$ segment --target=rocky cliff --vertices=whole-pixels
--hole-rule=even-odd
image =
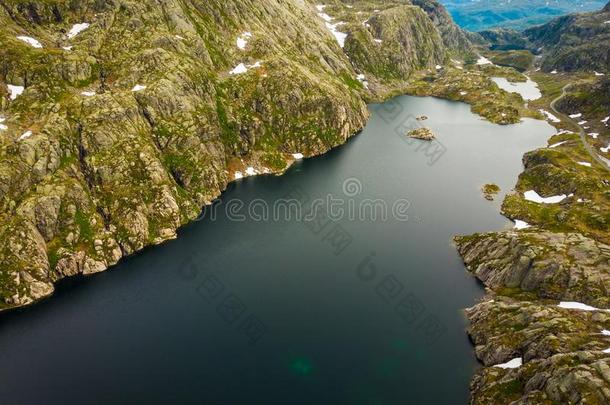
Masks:
[[[126,255],[176,236],[176,229],[196,217],[203,206],[218,196],[232,180],[246,173],[281,173],[293,160],[293,154],[316,155],[342,143],[364,126],[368,114],[365,103],[378,88],[388,91],[405,82],[415,69],[432,69],[447,60],[448,44],[454,53],[468,42],[449,43],[446,36],[449,20],[440,21],[432,3],[424,9],[407,1],[374,2],[330,1],[325,6],[299,0],[234,0],[212,1],[180,0],[48,0],[42,1],[0,0],[0,245],[0,310],[28,304],[53,293],[53,283],[64,277],[103,271]]]

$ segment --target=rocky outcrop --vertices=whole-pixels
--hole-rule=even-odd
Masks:
[[[468,332],[475,347],[476,356],[485,366],[471,381],[472,404],[502,403],[606,403],[610,398],[610,359],[606,352],[610,345],[610,313],[604,308],[610,308],[610,246],[576,233],[555,233],[536,229],[474,235],[456,238],[457,247],[468,269],[489,288],[490,297],[466,311],[470,324]],[[559,306],[559,301],[581,303],[575,306]]]
[[[430,128],[422,127],[423,128],[419,128],[409,131],[406,136],[413,138],[421,140],[430,141],[434,140],[436,137]]]
[[[610,359],[604,351],[610,347],[610,337],[601,332],[610,325],[610,314],[598,312],[575,311],[527,302],[502,299],[480,303],[466,312],[470,322],[469,334],[475,346],[477,356],[486,367],[477,374],[471,384],[472,404],[503,404],[564,403],[568,404],[587,403],[601,404],[610,401]],[[523,365],[513,368],[499,367],[516,358],[521,359]]]
[[[577,301],[604,308],[610,308],[610,246],[598,242],[579,234],[556,233],[524,230],[525,231],[508,231],[500,233],[477,234],[470,236],[456,238],[458,250],[469,270],[491,290],[512,289],[534,294],[537,298],[567,301]]]

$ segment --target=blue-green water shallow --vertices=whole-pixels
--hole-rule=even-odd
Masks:
[[[324,156],[299,162],[283,176],[261,176],[237,181],[224,194],[213,221],[208,210],[205,218],[180,230],[178,239],[130,257],[103,274],[61,282],[55,297],[35,306],[0,316],[0,403],[23,404],[183,403],[188,404],[466,404],[469,381],[477,366],[467,335],[463,310],[482,296],[482,287],[467,273],[451,243],[451,235],[502,229],[512,225],[498,213],[501,197],[494,203],[483,200],[479,187],[486,182],[498,183],[504,192],[512,188],[521,169],[522,153],[545,144],[554,129],[542,121],[525,120],[522,124],[502,127],[488,123],[471,113],[468,105],[431,98],[399,97],[387,105],[371,105],[372,119],[362,134]],[[337,256],[324,231],[318,234],[299,221],[229,221],[223,208],[231,199],[274,201],[287,195],[341,196],[345,179],[357,178],[363,189],[354,199],[382,199],[390,204],[399,199],[410,200],[409,221],[337,221],[353,241]],[[432,165],[420,142],[407,142],[393,130],[409,114],[430,116],[423,124],[432,128],[447,151]],[[397,119],[394,112],[404,110]]]

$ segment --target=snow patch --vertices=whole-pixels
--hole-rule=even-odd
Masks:
[[[505,369],[513,369],[522,366],[522,359],[520,356],[519,358],[515,358],[505,363],[499,364],[492,367],[495,367]]]
[[[300,160],[304,158],[304,155],[300,153],[296,153],[292,154],[292,155],[295,160]]]
[[[477,65],[483,65],[494,64],[491,61],[483,56],[479,55],[479,59],[477,61]]]
[[[234,68],[234,69],[229,72],[229,74],[234,75],[246,73],[249,69],[262,67],[262,63],[258,60],[255,64],[251,65],[246,65],[243,63],[241,63]]]
[[[592,137],[593,139],[597,139],[599,135],[599,133],[589,133],[588,135]]]
[[[237,47],[241,50],[245,50],[246,47],[248,43],[248,39],[252,37],[252,34],[249,32],[245,32],[241,34],[241,36],[237,38]]]
[[[12,85],[8,84],[7,87],[10,93],[10,100],[14,100],[24,92],[25,88],[22,86]]]
[[[526,229],[531,227],[531,225],[521,220],[515,220],[515,224],[514,229],[519,230]]]
[[[346,23],[342,22],[338,22],[334,24],[330,23],[335,19],[322,11],[327,5],[317,5],[316,7],[319,12],[318,15],[320,17],[324,20],[327,28],[335,37],[341,48],[343,48],[345,44],[345,39],[347,38],[347,34],[342,32],[338,31],[337,27]]]
[[[82,23],[78,24],[74,24],[69,32],[68,33],[66,38],[71,39],[75,37],[80,33],[88,28],[89,28],[90,24],[88,23]]]
[[[359,80],[367,90],[369,88],[369,84],[364,74],[358,74],[357,76],[357,80]]]
[[[86,97],[91,97],[96,95],[96,92],[92,91],[84,91],[80,93],[82,94],[81,95],[85,96]]]
[[[559,203],[568,197],[566,194],[561,195],[548,197],[541,197],[535,190],[530,190],[524,193],[524,198],[528,201],[544,204],[555,204]]]
[[[43,48],[42,44],[37,40],[33,38],[25,36],[19,36],[16,38],[24,42],[35,48]]]
[[[576,162],[580,165],[588,167],[592,167],[592,164],[588,162]]]
[[[562,121],[554,115],[547,111],[542,109],[538,110],[549,120],[553,122],[558,123]]]
[[[563,141],[556,143],[549,146],[549,148],[555,148],[560,146],[568,142],[569,141]]]
[[[246,174],[249,176],[253,176],[257,174],[258,172],[252,167],[248,167],[246,170]]]
[[[582,113],[579,113],[570,115],[568,116],[573,119],[582,117]]]
[[[21,141],[26,139],[32,136],[32,131],[27,131],[21,135],[18,139],[18,141]]]
[[[561,303],[557,306],[560,308],[577,310],[590,311],[609,311],[590,306],[582,303],[576,302],[559,302]]]
[[[238,171],[239,172],[235,172],[234,177],[235,180],[242,179],[244,177],[243,173]]]
[[[146,89],[147,87],[142,85],[136,84],[132,89],[131,91],[134,92],[138,92]]]

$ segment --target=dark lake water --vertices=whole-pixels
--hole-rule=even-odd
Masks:
[[[542,121],[525,120],[521,125],[500,127],[472,115],[467,105],[430,98],[401,97],[382,105],[371,105],[372,119],[364,131],[345,145],[321,157],[298,162],[283,176],[262,176],[243,179],[231,185],[213,211],[208,209],[203,219],[180,230],[179,239],[147,250],[100,275],[63,282],[54,297],[36,306],[0,316],[0,404],[130,404],[134,403],[227,404],[455,404],[467,402],[469,380],[478,366],[466,334],[463,310],[483,295],[483,289],[466,271],[452,245],[451,235],[502,229],[513,225],[499,214],[500,196],[495,203],[484,200],[479,187],[493,181],[506,192],[515,185],[524,152],[543,145],[555,130]],[[381,200],[388,208],[388,219],[357,218],[347,212],[340,216],[326,203],[309,222],[280,218],[261,221],[247,213],[247,207],[270,207],[284,197],[297,197],[307,208],[317,197],[343,201],[344,209],[365,207],[365,200]],[[416,123],[408,114],[430,116],[423,124],[434,129],[440,142],[427,145],[396,134]]]

